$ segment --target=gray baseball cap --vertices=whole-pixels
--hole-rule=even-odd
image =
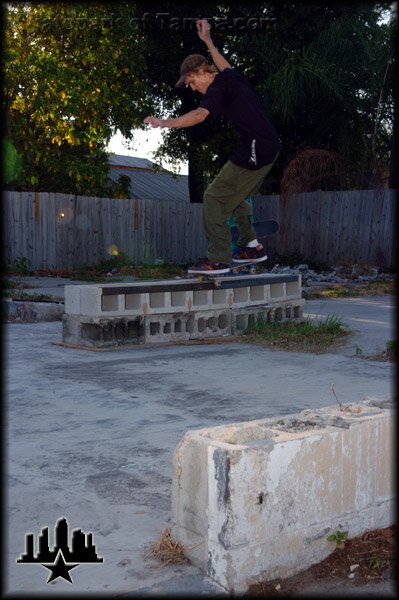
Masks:
[[[194,70],[198,68],[203,65],[205,66],[208,65],[208,61],[203,55],[197,54],[188,55],[184,60],[181,65],[180,72],[180,77],[175,87],[179,87],[184,84],[186,76]]]

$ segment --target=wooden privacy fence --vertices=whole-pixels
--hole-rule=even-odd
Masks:
[[[206,255],[206,242],[202,228],[202,205],[159,200],[94,198],[51,193],[4,192],[2,205],[6,263],[14,263],[20,258],[29,259],[31,269],[61,269],[95,264],[114,255],[116,251],[126,253],[137,265],[161,259],[185,264]],[[305,260],[324,262],[330,265],[346,262],[368,263],[385,268],[394,268],[396,245],[395,227],[396,195],[392,189],[380,193],[372,191],[320,192],[292,195],[281,205],[279,196],[255,196],[253,201],[255,222],[274,218],[282,223],[280,233],[266,241],[269,253],[290,254],[297,253]]]

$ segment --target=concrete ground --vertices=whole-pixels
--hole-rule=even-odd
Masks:
[[[120,596],[149,595],[225,595],[222,589],[192,565],[163,565],[146,555],[149,546],[158,539],[159,532],[170,525],[170,511],[173,450],[187,430],[293,413],[308,408],[317,408],[335,403],[331,388],[333,382],[339,402],[352,403],[367,397],[392,398],[394,394],[394,367],[391,363],[361,358],[385,350],[387,341],[395,337],[394,298],[385,296],[361,299],[310,301],[305,304],[305,313],[315,318],[336,314],[358,332],[334,353],[318,355],[276,351],[244,343],[199,344],[191,346],[141,347],[101,352],[65,348],[54,343],[62,341],[61,322],[4,324],[6,439],[7,458],[6,475],[7,534],[4,546],[8,553],[4,574],[8,577],[3,593],[78,594],[85,592]],[[46,584],[50,571],[38,564],[17,564],[16,559],[25,551],[25,533],[32,532],[36,539],[42,528],[49,527],[51,546],[54,542],[54,526],[61,517],[67,517],[70,528],[91,532],[102,564],[81,564],[71,571],[72,584],[61,578]],[[364,595],[396,597],[391,581],[368,585]],[[322,593],[338,592],[334,582],[325,581]],[[359,595],[359,588],[344,587],[341,596]]]

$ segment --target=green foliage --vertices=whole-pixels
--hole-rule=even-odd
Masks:
[[[29,275],[31,272],[31,264],[30,260],[25,257],[17,257],[13,264],[8,265],[7,271],[10,273],[14,273],[20,275]]]
[[[373,556],[368,559],[369,568],[375,570],[380,570],[384,568],[389,564],[389,560],[376,556]]]
[[[131,19],[134,7],[125,2],[115,3],[44,3],[10,2],[5,10],[3,79],[6,125],[18,151],[23,157],[22,178],[14,188],[91,195],[106,195],[108,166],[105,148],[113,132],[119,129],[130,138],[132,128],[139,126],[148,109],[146,88],[141,76],[145,60],[136,24]]]
[[[261,343],[266,343],[274,347],[286,350],[296,350],[308,352],[323,352],[330,348],[338,339],[351,333],[344,325],[340,317],[334,314],[321,321],[315,322],[308,318],[301,322],[291,321],[293,320],[266,322],[261,320],[256,323],[249,321],[247,329],[244,333],[250,341]]]
[[[327,541],[334,543],[335,543],[337,547],[343,547],[344,544],[348,537],[348,531],[337,530],[336,533],[332,534],[327,537]]]
[[[3,148],[3,179],[6,185],[13,181],[16,181],[20,178],[22,169],[22,158],[18,153],[13,143],[9,139],[5,138],[2,140]]]
[[[130,257],[122,252],[121,252],[92,266],[83,266],[73,270],[71,275],[73,279],[96,281],[104,281],[108,273],[112,274],[112,282],[120,281],[120,277],[130,276],[136,279],[160,279],[171,278],[181,274],[183,267],[167,261],[151,263],[140,265],[136,265]]]
[[[276,7],[272,9],[277,19],[276,30],[269,36],[243,37],[235,43],[237,55],[241,57],[242,67],[263,98],[283,142],[283,149],[276,166],[281,174],[284,167],[299,150],[307,147],[332,149],[340,153],[347,162],[347,188],[368,187],[374,166],[380,169],[388,168],[390,139],[392,134],[394,77],[391,67],[388,78],[384,83],[384,74],[392,52],[395,29],[393,23],[383,24],[379,22],[382,11],[388,4],[321,5],[312,3],[300,6],[293,3],[289,9]],[[383,101],[382,109],[377,125],[375,147],[373,143],[379,102],[381,92]],[[254,50],[249,52],[249,42]]]
[[[386,350],[388,357],[389,358],[397,360],[397,340],[388,340],[386,344]]]
[[[356,283],[340,284],[334,284],[318,289],[312,289],[311,291],[303,290],[304,296],[307,300],[319,298],[359,297],[366,296],[389,294],[396,294],[396,286],[395,282],[381,280],[379,281],[364,282],[361,284]]]

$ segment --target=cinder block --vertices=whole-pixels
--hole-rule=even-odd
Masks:
[[[130,294],[124,294],[124,312],[133,315],[142,315],[144,311],[144,305],[148,305],[149,300],[148,298],[148,294],[144,293],[134,293]]]
[[[69,314],[73,314],[77,315],[81,314],[81,303],[80,305],[81,290],[82,286],[78,285],[64,285],[65,308],[65,312]]]
[[[193,300],[193,290],[186,291],[182,291],[176,290],[171,292],[171,296],[170,300],[171,312],[175,312],[179,311],[184,312],[192,310]]]
[[[225,309],[218,311],[197,311],[189,313],[182,313],[162,315],[149,315],[144,319],[145,336],[146,343],[153,343],[200,339],[218,337],[225,335],[229,335],[231,330],[231,314],[229,310]]]
[[[100,286],[96,285],[82,285],[84,286],[79,286],[81,291],[80,298],[80,303],[81,315],[96,317],[100,316],[102,312],[102,290]]]
[[[255,323],[263,314],[263,319],[267,321],[302,318],[302,307],[301,290],[298,281],[286,282],[286,278],[277,275],[263,278],[255,285],[251,285],[254,279],[248,278],[244,287],[234,287],[243,283],[227,278],[227,288],[198,289],[193,280],[193,289],[186,289],[188,280],[174,280],[132,283],[121,286],[117,284],[66,286],[66,299],[65,314],[71,316],[78,315],[81,321],[80,330],[76,323],[66,322],[64,329],[64,341],[71,339],[80,340],[83,344],[118,345],[129,338],[124,323],[135,322],[136,317],[143,319],[141,336],[147,342],[163,342],[176,340],[199,339],[242,333],[250,323]],[[287,282],[290,298],[285,295]]]
[[[82,317],[64,314],[62,319],[63,327],[63,341],[66,343],[91,348],[95,347],[99,348],[117,346],[129,344],[139,344],[145,342],[143,317],[138,316],[130,318],[111,318],[107,319],[99,318]]]
[[[274,301],[281,300],[285,299],[286,291],[286,284],[283,282],[278,282],[270,284],[270,301]]]
[[[297,281],[287,282],[285,284],[286,287],[285,294],[287,298],[301,298],[302,293],[301,284],[301,277],[300,275]]]
[[[240,423],[188,432],[175,450],[172,501],[173,536],[184,545],[189,559],[232,594],[245,592],[251,584],[266,578],[287,577],[322,560],[335,549],[326,538],[341,527],[353,537],[372,529],[386,527],[394,523],[394,421],[392,407],[378,405],[373,401],[364,401],[353,405],[344,413],[337,405],[284,417]]]
[[[254,305],[263,304],[268,302],[268,286],[262,285],[256,286],[250,286],[249,291],[249,305]]]

